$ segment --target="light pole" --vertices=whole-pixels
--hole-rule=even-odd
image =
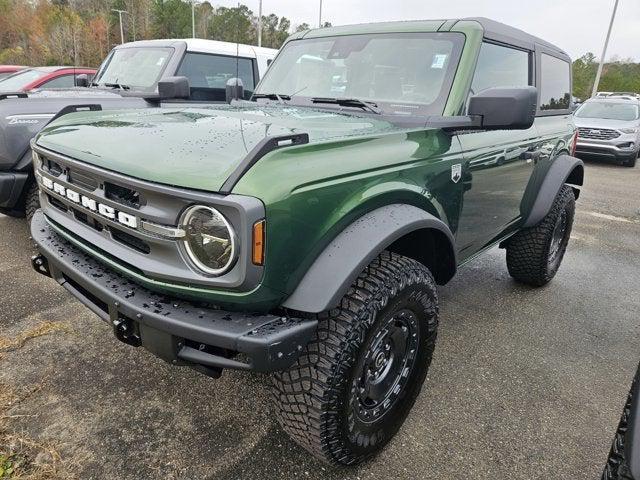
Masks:
[[[128,13],[128,12],[124,10],[112,9],[112,11],[118,12],[119,16],[119,21],[121,40],[121,44],[125,43],[124,42],[123,26],[122,21],[122,14],[124,13]]]
[[[258,26],[258,46],[261,47],[262,45],[262,0],[259,0],[259,5]]]
[[[593,87],[592,93],[592,97],[595,97],[597,93],[600,80],[607,50],[613,25],[617,10],[619,0],[615,0],[614,6],[609,26],[604,45],[602,53],[596,76]]]
[[[195,38],[195,0],[191,0],[192,20],[192,38]]]
[[[322,28],[322,6],[323,0],[320,0],[319,5],[319,28]]]

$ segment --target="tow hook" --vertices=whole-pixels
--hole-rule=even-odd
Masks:
[[[42,255],[38,254],[31,257],[31,263],[34,270],[39,273],[47,277],[51,277],[51,273],[49,267],[47,259]]]
[[[118,340],[135,347],[139,347],[141,344],[141,339],[136,327],[135,322],[130,319],[119,316],[116,320],[112,322],[115,336]]]

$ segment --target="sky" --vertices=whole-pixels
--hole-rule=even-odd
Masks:
[[[590,51],[600,57],[613,5],[615,0],[395,0],[323,0],[323,21],[329,21],[334,25],[400,20],[453,18],[483,16],[517,27],[557,45],[575,59]],[[619,0],[619,6],[610,41],[607,57],[633,58],[640,61],[640,0]],[[280,16],[287,16],[295,26],[304,22],[314,27],[318,25],[318,12],[320,0],[263,0],[263,14],[275,13]],[[214,6],[237,6],[238,0],[210,0]],[[239,0],[257,14],[259,0]]]

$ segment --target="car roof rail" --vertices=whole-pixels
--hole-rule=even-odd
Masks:
[[[29,96],[27,93],[23,92],[7,92],[5,93],[0,93],[0,101],[3,100],[11,98],[28,98]]]

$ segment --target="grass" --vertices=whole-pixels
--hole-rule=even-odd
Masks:
[[[14,423],[21,418],[37,416],[26,414],[14,413],[23,402],[43,388],[42,384],[26,388],[19,391],[4,383],[0,382],[0,480],[38,480],[69,479],[74,477],[54,445],[36,440],[26,435],[22,429],[17,429]],[[59,331],[69,331],[69,326],[62,322],[43,322],[27,330],[12,338],[6,338],[0,337],[0,360],[2,360],[2,354],[20,349],[25,343],[31,339]]]
[[[67,323],[57,321],[55,322],[47,321],[39,324],[21,333],[17,336],[12,338],[6,338],[0,337],[0,353],[17,350],[23,346],[28,340],[55,332],[60,331],[70,332]]]

